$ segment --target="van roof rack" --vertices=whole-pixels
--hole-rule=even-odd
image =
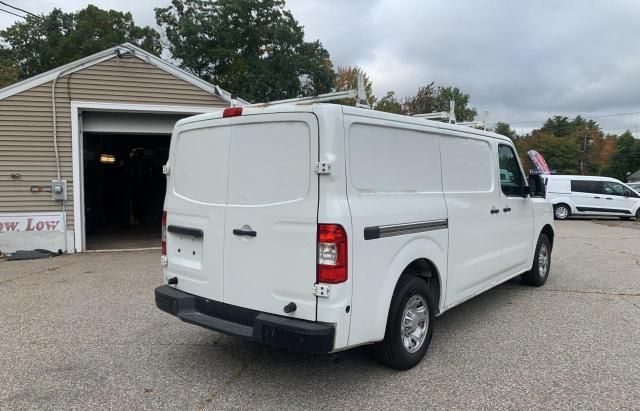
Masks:
[[[456,124],[455,107],[455,101],[451,99],[449,103],[450,107],[448,112],[446,111],[427,113],[413,114],[412,116],[417,118],[430,119],[446,119],[449,123]]]
[[[244,107],[265,107],[275,105],[298,103],[313,103],[326,102],[347,99],[355,99],[356,107],[358,107],[370,109],[365,90],[364,77],[363,73],[358,73],[357,82],[357,88],[349,90],[326,93],[314,96],[310,96],[273,101],[262,103],[257,103],[246,105]],[[232,106],[236,105],[238,100],[232,99]]]
[[[483,119],[478,121],[462,122],[456,124],[459,125],[466,126],[480,129],[485,130],[486,130],[486,123]]]

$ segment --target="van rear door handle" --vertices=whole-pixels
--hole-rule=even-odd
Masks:
[[[612,198],[608,197],[607,196],[606,200],[612,200]]]
[[[496,214],[500,212],[501,211],[497,208],[493,207],[490,211],[491,214]]]
[[[599,199],[602,197],[596,196],[592,197],[595,199]]]
[[[506,212],[510,212],[511,210],[511,208],[510,207],[507,207],[503,208],[503,211]]]
[[[233,232],[234,235],[243,236],[255,237],[257,236],[257,232],[252,230],[246,230],[238,229],[234,229]]]

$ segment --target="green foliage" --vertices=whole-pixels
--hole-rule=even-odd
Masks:
[[[328,51],[324,49],[320,41],[303,43],[300,51],[301,57],[301,70],[307,78],[302,84],[302,94],[305,96],[310,96],[332,92],[332,86],[335,82],[336,74],[333,69],[333,65]]]
[[[508,137],[512,139],[513,140],[517,138],[517,133],[512,129],[511,128],[509,124],[502,122],[498,122],[495,127],[493,131],[498,134],[500,134]]]
[[[578,150],[577,150],[575,141],[571,138],[558,138],[548,132],[542,131],[537,138],[537,150],[545,159],[550,169],[555,170],[557,174],[580,174],[580,159]]]
[[[362,74],[364,78],[364,87],[368,102],[371,107],[376,103],[376,98],[373,93],[372,83],[367,74],[358,66],[350,66],[348,67],[339,67],[337,71],[334,86],[335,91],[344,91],[353,89],[357,89],[358,83],[358,75]],[[355,104],[354,99],[343,99],[340,104],[353,105]]]
[[[629,173],[632,173],[640,169],[640,140],[635,139],[629,130],[618,137],[615,146],[615,151],[611,158],[610,162],[605,171],[606,175],[625,181]]]
[[[10,50],[1,46],[0,47],[0,88],[4,87],[18,81],[20,72],[17,66],[10,56]]]
[[[462,92],[461,90],[456,87],[441,87],[439,86],[436,91],[436,107],[439,107],[436,111],[449,109],[450,100],[455,101],[455,114],[458,122],[473,121],[477,115],[477,111],[473,108],[468,107],[470,95]]]
[[[14,69],[18,69],[18,79],[27,78],[122,43],[129,42],[157,55],[161,53],[160,35],[153,28],[136,26],[130,13],[125,13],[113,10],[104,10],[90,4],[85,9],[72,13],[66,13],[56,8],[48,14],[39,17],[27,16],[25,21],[19,21],[4,30],[0,31],[0,39],[8,46],[7,57],[14,62]],[[0,72],[5,72],[11,69],[0,59]]]
[[[250,101],[269,101],[328,91],[332,87],[334,74],[327,50],[323,48],[320,42],[305,43],[303,29],[287,9],[283,0],[219,0],[214,2],[207,0],[173,0],[169,7],[155,9],[157,22],[162,28],[169,42],[169,50],[174,58],[179,60],[182,67],[202,78],[229,90]]]
[[[552,133],[555,137],[563,137],[571,135],[577,132],[592,131],[600,132],[601,130],[597,122],[591,119],[586,121],[582,116],[578,115],[573,120],[569,120],[567,116],[554,116],[553,118],[549,118],[540,130]]]
[[[531,164],[526,154],[528,150],[533,149],[539,151],[544,157],[551,169],[560,174],[606,175],[625,181],[628,174],[640,169],[640,140],[635,139],[629,131],[619,136],[613,135],[605,136],[597,122],[578,116],[572,120],[563,116],[554,116],[546,121],[541,129],[532,131],[527,137],[515,140],[516,147],[519,153],[525,169],[531,169]],[[496,133],[499,125],[505,135],[507,126],[500,122],[496,128]]]
[[[563,137],[569,135],[573,130],[572,124],[566,116],[554,116],[553,118],[549,118],[544,124],[541,130],[552,134],[557,137]]]
[[[389,91],[385,96],[378,100],[374,107],[375,110],[397,114],[405,114],[404,108],[402,104],[396,97],[395,92]]]
[[[433,82],[419,88],[417,93],[414,97],[406,97],[403,103],[404,109],[407,113],[414,114],[427,113],[443,111],[449,111],[450,107],[450,100],[455,100],[455,112],[457,121],[461,122],[466,121],[472,121],[477,114],[476,109],[468,107],[470,96],[459,89],[455,87],[435,87]]]

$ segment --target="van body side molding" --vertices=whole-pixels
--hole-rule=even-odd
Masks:
[[[577,210],[581,212],[603,212],[614,213],[631,214],[631,211],[623,209],[600,208],[598,207],[576,207]]]
[[[377,239],[387,237],[411,234],[448,228],[448,219],[444,219],[440,220],[435,220],[420,222],[407,223],[379,226],[366,227],[364,230],[364,239],[367,240]]]

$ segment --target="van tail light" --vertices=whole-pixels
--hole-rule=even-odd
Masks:
[[[223,118],[233,117],[237,116],[241,116],[243,111],[242,107],[231,107],[223,110]]]
[[[317,282],[335,284],[347,281],[348,275],[348,262],[347,258],[348,250],[347,234],[342,226],[337,224],[318,224],[317,251]]]
[[[167,221],[167,212],[163,211],[162,219],[161,240],[161,252],[162,256],[166,256],[166,241]]]

